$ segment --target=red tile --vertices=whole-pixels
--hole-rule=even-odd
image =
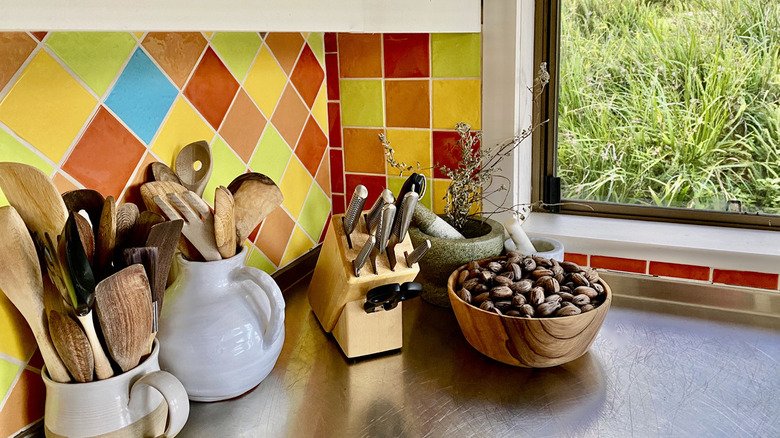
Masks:
[[[272,122],[288,145],[296,145],[299,137],[309,115],[309,111],[292,87],[288,85],[281,97],[272,117]]]
[[[689,279],[705,281],[709,281],[710,277],[710,268],[702,266],[681,264],[653,261],[650,261],[648,274],[653,275]]]
[[[429,77],[429,34],[425,33],[418,34],[383,34],[384,46],[384,57],[385,77],[392,78],[421,77]]]
[[[6,85],[17,72],[31,53],[37,46],[37,42],[24,32],[0,32],[0,63],[0,91]]]
[[[117,200],[145,152],[145,146],[140,142],[112,115],[102,105],[97,112],[79,141],[74,148],[64,165],[63,170],[76,179],[87,188],[97,190],[105,196],[114,196]]]
[[[344,214],[345,210],[345,195],[332,194],[333,214]]]
[[[266,36],[265,41],[271,51],[285,72],[289,75],[297,59],[302,46],[304,45],[304,39],[300,32],[271,32]]]
[[[382,57],[381,52],[382,40],[379,34],[338,33],[338,44],[340,75],[341,78],[382,78]]]
[[[721,283],[767,289],[778,289],[778,274],[762,273],[758,272],[715,269],[713,271],[713,283]]]
[[[324,34],[324,47],[326,53],[332,53],[337,51],[337,33],[332,32],[328,32]]]
[[[244,90],[240,90],[236,99],[226,116],[220,131],[222,137],[241,158],[246,163],[248,163],[254,150],[267,123],[266,119],[251,99]]]
[[[344,184],[343,179],[344,175],[343,158],[343,149],[338,149],[330,148],[329,153],[331,186],[332,193],[344,193]]]
[[[265,219],[255,242],[256,246],[277,266],[281,265],[281,261],[288,242],[295,226],[295,222],[283,208],[277,208]]]
[[[647,261],[641,260],[606,256],[592,255],[590,257],[590,263],[591,267],[628,272],[641,273],[643,274],[647,272]]]
[[[300,55],[297,63],[290,78],[293,84],[300,94],[307,106],[311,108],[316,98],[325,75],[319,62],[313,52],[308,45],[305,45]]]
[[[391,127],[418,128],[430,128],[430,105],[429,80],[386,80],[385,85],[386,107],[386,126]]]
[[[247,238],[250,242],[255,242],[255,239],[256,241],[260,229],[262,225],[262,222],[256,226],[252,233],[251,231]]]
[[[223,63],[212,49],[208,48],[184,90],[184,94],[195,107],[211,125],[214,129],[218,129],[230,106],[239,87],[238,83]]]
[[[328,100],[339,100],[340,98],[338,58],[338,54],[325,54],[325,60],[327,76],[327,94]]]
[[[586,254],[570,253],[566,252],[564,255],[564,260],[575,263],[581,266],[588,266],[588,257]]]
[[[342,148],[342,138],[340,114],[340,104],[337,102],[329,102],[328,105],[329,138],[329,143],[331,147],[338,148]]]
[[[22,429],[37,421],[42,418],[44,413],[45,393],[45,388],[40,375],[29,370],[25,369],[22,372],[17,382],[13,387],[0,412],[0,436],[6,437],[14,435]]]
[[[434,178],[448,178],[439,168],[443,165],[453,169],[457,167],[461,159],[461,154],[460,149],[457,143],[460,137],[456,131],[433,131],[432,136],[433,159],[434,165]],[[477,144],[474,147],[475,150],[480,146]]]
[[[314,118],[310,116],[305,126],[295,149],[295,153],[312,176],[316,175],[317,169],[328,146],[328,139],[322,131]]]
[[[44,41],[43,40],[46,36],[49,33],[47,32],[31,32],[31,33],[34,37],[40,41]]]
[[[320,238],[318,239],[318,243],[323,243],[331,222],[332,214],[330,214],[325,224],[326,224],[323,228]]]
[[[368,196],[365,203],[367,209],[371,206],[384,189],[387,188],[386,181],[386,177],[383,175],[371,175],[349,174],[345,174],[346,186],[345,200],[347,197],[351,198],[355,188],[359,184],[364,185],[368,190]]]
[[[41,354],[39,349],[36,348],[36,349],[33,355],[28,362],[28,366],[36,369],[40,372],[44,364],[44,361]]]

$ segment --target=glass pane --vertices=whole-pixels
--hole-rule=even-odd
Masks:
[[[742,211],[780,214],[780,2],[773,0],[562,0],[561,16],[559,126],[557,175],[562,178],[562,198],[646,205],[680,207],[723,211],[741,204]]]

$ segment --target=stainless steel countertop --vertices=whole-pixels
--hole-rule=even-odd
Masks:
[[[306,299],[307,278],[286,291],[286,342],[274,370],[257,388],[240,398],[219,403],[191,403],[191,415],[180,437],[397,437],[443,436],[536,437],[544,436],[587,437],[780,437],[780,332],[749,327],[622,308],[613,305],[590,352],[574,362],[552,369],[530,370],[503,365],[480,354],[465,341],[450,309],[437,308],[418,299],[404,303],[404,346],[400,351],[357,360],[346,359],[332,336],[323,332]]]

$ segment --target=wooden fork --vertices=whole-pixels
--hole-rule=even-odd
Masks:
[[[164,199],[161,195],[154,196],[154,202],[168,219],[172,220],[183,219],[184,223],[182,233],[187,239],[200,253],[205,261],[214,261],[222,259],[216,243],[214,231],[214,217],[208,205],[204,200],[191,191],[180,193],[167,193]]]

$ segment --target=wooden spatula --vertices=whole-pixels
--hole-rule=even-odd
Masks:
[[[48,316],[49,327],[53,343],[56,349],[70,373],[73,377],[75,381],[83,383],[92,381],[94,373],[94,361],[91,347],[87,337],[79,325],[67,314],[62,314],[56,310],[52,310]]]
[[[142,198],[147,209],[148,210],[158,214],[162,214],[162,212],[154,201],[154,197],[157,196],[165,197],[169,193],[183,193],[188,189],[180,184],[166,181],[147,182],[141,186],[140,191]]]
[[[111,273],[116,241],[116,206],[113,196],[108,196],[105,201],[101,216],[96,243],[96,248],[94,262],[95,270],[97,274],[98,278],[103,278]]]
[[[151,177],[150,181],[165,181],[174,183],[181,184],[180,179],[170,167],[164,163],[160,162],[154,162],[149,165],[149,172]]]
[[[196,193],[199,197],[202,196],[211,174],[213,165],[211,151],[206,141],[199,141],[188,144],[177,155],[175,161],[175,171],[181,182],[186,188]]]
[[[179,238],[180,238],[184,220],[173,220],[157,224],[153,226],[148,234],[146,245],[148,247],[156,247],[158,250],[158,261],[156,265],[156,271],[153,276],[152,291],[152,300],[157,302],[158,318],[161,313],[166,285],[167,280]]]
[[[235,208],[235,222],[238,245],[242,244],[249,235],[260,223],[266,217],[283,202],[283,194],[275,183],[268,177],[259,173],[246,173],[237,177],[229,184],[228,189],[233,195]]]
[[[230,258],[236,254],[236,242],[237,236],[234,218],[234,204],[233,197],[229,190],[224,186],[220,186],[215,190],[214,213],[215,239],[219,252],[223,258]]]
[[[154,225],[164,222],[165,218],[159,214],[146,210],[141,212],[134,226],[133,231],[132,238],[129,246],[139,247],[146,246],[146,241],[151,230]]]
[[[61,232],[67,218],[67,209],[57,189],[47,175],[35,167],[20,163],[2,162],[0,166],[0,187],[11,205],[15,208],[19,215],[30,230],[43,236],[46,232],[55,237]]]
[[[86,211],[93,229],[93,234],[96,239],[100,219],[105,200],[102,194],[97,191],[89,189],[79,189],[64,193],[62,197],[68,211],[78,212],[82,210]]]
[[[152,330],[152,314],[151,295],[149,283],[142,265],[134,264],[108,277],[99,283],[96,288],[96,311],[110,355],[123,371],[128,371],[137,365],[145,351],[148,340]]]
[[[202,199],[193,192],[188,191],[182,194],[170,193],[164,198],[157,195],[154,199],[158,206],[170,220],[184,219],[182,233],[187,239],[200,253],[206,261],[212,261],[221,260],[221,256],[217,248],[214,232],[214,219],[209,207]]]
[[[117,208],[116,225],[116,246],[120,251],[125,248],[132,246],[131,243],[134,227],[141,214],[137,205],[131,202],[125,202]]]

